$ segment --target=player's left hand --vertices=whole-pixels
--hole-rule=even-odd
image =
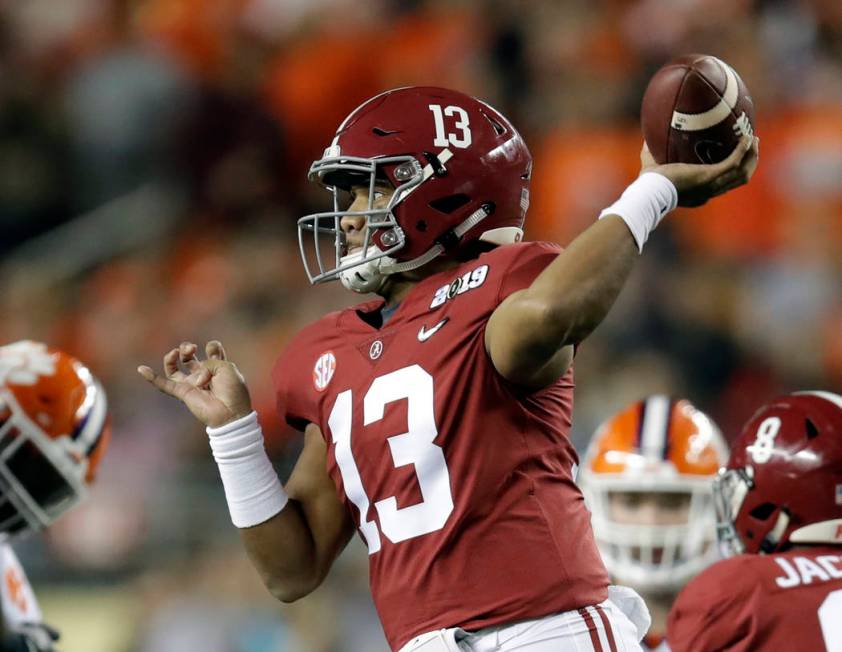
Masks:
[[[218,427],[249,414],[252,410],[248,389],[242,375],[234,364],[227,359],[222,343],[213,340],[206,345],[206,360],[199,360],[197,353],[198,346],[191,342],[184,342],[163,357],[163,375],[156,374],[147,364],[138,367],[139,374],[147,381],[161,391],[182,401],[195,417],[208,427]]]
[[[641,153],[641,172],[656,172],[665,176],[674,184],[678,192],[678,202],[680,206],[692,207],[704,204],[711,198],[725,193],[747,183],[755,172],[759,158],[759,137],[744,136],[731,155],[719,163],[711,164],[695,164],[675,163],[660,165],[656,163],[644,141]]]

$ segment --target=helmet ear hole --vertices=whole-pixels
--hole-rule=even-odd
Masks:
[[[819,432],[818,428],[817,428],[810,418],[805,418],[805,424],[806,432],[808,439],[812,439],[818,436]]]
[[[750,512],[750,516],[755,519],[761,521],[767,520],[776,510],[776,506],[770,502],[766,502],[756,507]]]
[[[438,211],[446,214],[450,214],[461,208],[470,202],[470,197],[465,194],[454,194],[434,200],[428,203],[430,207]]]

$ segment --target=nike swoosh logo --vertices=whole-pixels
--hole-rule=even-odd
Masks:
[[[422,342],[426,341],[433,335],[442,327],[448,322],[448,318],[444,318],[444,319],[427,331],[426,326],[422,326],[418,334],[418,340]]]

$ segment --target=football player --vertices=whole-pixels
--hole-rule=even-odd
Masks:
[[[304,449],[284,489],[264,452],[262,434],[243,379],[218,342],[209,342],[201,361],[194,343],[185,342],[165,355],[163,376],[142,365],[138,373],[163,391],[180,399],[207,428],[235,526],[240,527],[246,550],[272,593],[283,601],[297,600],[315,589],[356,530],[369,551],[371,591],[392,650],[466,650],[498,641],[498,650],[638,649],[639,599],[608,595],[608,581],[572,471],[577,459],[568,437],[572,408],[574,347],[602,320],[627,278],[650,232],[677,203],[695,204],[747,182],[757,164],[757,146],[748,137],[719,165],[655,165],[645,149],[643,173],[602,216],[564,251],[552,243],[521,242],[533,160],[521,136],[501,113],[473,97],[441,88],[408,87],[379,94],[350,112],[310,171],[311,179],[328,189],[333,209],[301,218],[298,235],[305,266],[313,283],[337,280],[354,292],[374,292],[380,297],[328,315],[303,330],[280,356],[273,373],[278,409],[289,424],[305,432]]]
[[[714,477],[727,460],[727,447],[718,428],[709,417],[686,400],[675,400],[663,395],[652,395],[627,407],[601,425],[592,438],[579,475],[579,482],[592,515],[592,525],[599,550],[613,581],[631,587],[643,596],[652,617],[652,624],[642,644],[645,651],[668,652],[665,641],[667,615],[680,589],[696,574],[718,558],[712,488]]]
[[[730,460],[714,484],[718,538],[725,558],[700,574],[681,592],[668,618],[668,643],[674,652],[777,652],[795,650],[836,652],[842,649],[842,396],[819,391],[795,393],[777,398],[754,413],[731,448]]]
[[[50,652],[59,635],[43,623],[41,611],[26,576],[9,543],[13,539],[42,530],[83,498],[108,442],[110,432],[105,394],[101,386],[84,365],[65,353],[32,341],[21,341],[0,347],[0,574],[0,604],[2,611],[0,650],[4,652]]]

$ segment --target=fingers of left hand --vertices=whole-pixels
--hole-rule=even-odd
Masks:
[[[207,357],[210,359],[225,360],[226,356],[223,346],[218,340],[212,340],[207,343],[205,348]]]
[[[196,344],[188,342],[182,342],[178,348],[180,361],[186,370],[191,374],[198,368],[200,363],[196,355],[198,348]]]
[[[138,373],[146,380],[151,382],[154,379],[155,375],[154,371],[147,365],[140,365],[137,369]]]
[[[212,372],[207,367],[201,366],[188,377],[190,383],[199,388],[204,388],[208,385],[212,378]]]
[[[173,349],[164,355],[163,360],[163,368],[165,375],[169,378],[179,379],[182,376],[178,365],[179,353],[178,349]]]
[[[137,370],[143,378],[162,392],[180,399],[183,399],[183,386],[177,382],[165,377],[160,376],[154,372],[151,368],[145,365],[140,365]]]

